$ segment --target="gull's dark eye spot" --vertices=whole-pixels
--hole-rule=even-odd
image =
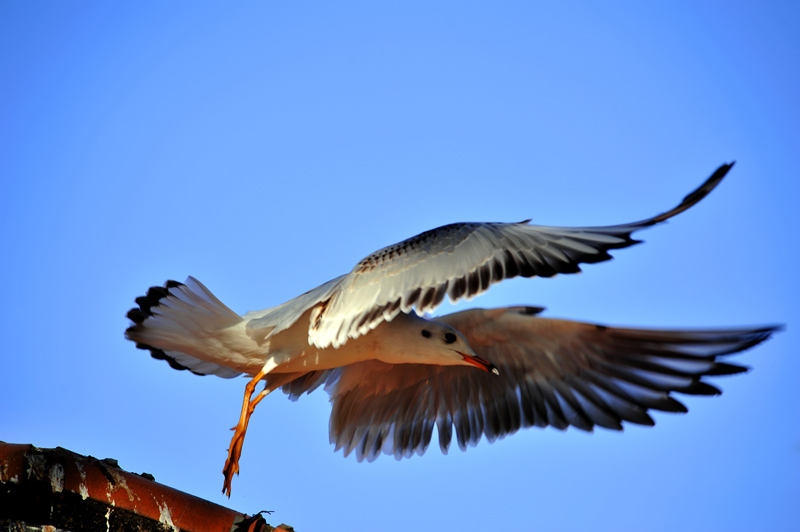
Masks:
[[[429,330],[425,329],[424,328],[421,332],[422,336],[426,338],[430,338],[431,337],[431,333]]]
[[[456,342],[457,338],[455,334],[451,332],[447,332],[444,337],[444,339],[447,344],[451,344],[455,342]]]

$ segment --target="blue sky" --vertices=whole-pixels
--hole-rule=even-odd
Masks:
[[[262,2],[228,4],[139,2],[4,2],[0,7],[0,227],[4,289],[0,323],[4,384],[0,390],[0,439],[116,459],[129,471],[151,473],[162,483],[241,511],[277,510],[271,520],[306,530],[510,529],[575,530],[792,530],[797,526],[796,505],[800,491],[800,360],[797,355],[797,234],[799,215],[800,91],[800,9],[796,2],[545,3],[533,2]],[[526,304],[548,306],[547,315],[629,326],[708,327],[788,323],[785,333],[734,360],[754,368],[749,374],[714,380],[725,392],[719,398],[682,398],[689,415],[655,414],[657,427],[586,433],[528,429],[498,442],[442,456],[434,444],[425,456],[398,462],[388,456],[365,464],[333,452],[327,433],[329,405],[321,390],[292,404],[278,393],[261,403],[252,420],[231,500],[223,498],[221,468],[246,381],[197,376],[172,370],[123,339],[126,312],[147,287],[193,274],[237,313],[274,306],[349,270],[359,259],[379,248],[447,222],[532,220],[546,225],[602,225],[639,220],[672,207],[722,163],[736,159],[735,169],[706,200],[667,224],[638,234],[647,244],[616,252],[614,261],[585,267],[582,275],[505,282],[463,307]]]

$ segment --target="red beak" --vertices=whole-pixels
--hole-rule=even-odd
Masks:
[[[479,357],[465,354],[459,351],[457,351],[463,358],[468,363],[486,371],[499,375],[499,372],[495,366],[491,363]]]

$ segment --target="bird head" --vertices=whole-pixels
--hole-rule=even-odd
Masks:
[[[494,365],[475,354],[465,337],[456,329],[446,324],[432,320],[424,319],[412,314],[401,314],[385,325],[390,331],[391,345],[381,349],[380,360],[389,363],[415,363],[439,365],[470,365],[496,374],[500,374]]]

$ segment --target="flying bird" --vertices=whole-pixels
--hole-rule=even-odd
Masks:
[[[236,473],[250,416],[259,402],[278,387],[294,399],[323,385],[331,396],[330,440],[347,455],[354,451],[358,459],[372,461],[382,452],[399,458],[425,453],[436,427],[440,449],[447,453],[454,431],[460,449],[475,445],[484,435],[490,442],[528,426],[623,429],[623,422],[653,426],[648,409],[682,413],[688,410],[671,394],[713,395],[721,393],[703,377],[744,372],[747,368],[718,359],[759,344],[780,328],[775,326],[698,330],[663,330],[623,328],[541,317],[542,307],[477,308],[433,318],[423,318],[447,297],[453,302],[474,297],[504,279],[577,273],[581,263],[596,263],[610,259],[609,251],[638,243],[631,234],[664,221],[695,205],[716,187],[733,165],[724,164],[674,209],[642,221],[602,227],[546,227],[528,223],[458,223],[439,227],[375,252],[357,263],[351,271],[274,308],[237,315],[194,278],[150,288],[126,315],[133,323],[125,332],[127,338],[176,369],[229,378],[244,374],[251,376],[223,471],[223,491],[230,497],[232,476]]]

